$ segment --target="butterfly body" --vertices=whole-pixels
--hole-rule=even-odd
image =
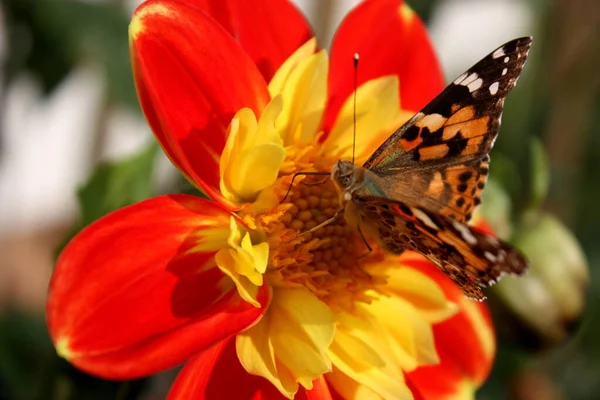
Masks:
[[[421,253],[435,264],[462,289],[468,297],[478,300],[486,299],[481,288],[493,285],[504,274],[520,275],[526,271],[529,263],[519,252],[500,240],[481,233],[466,225],[480,199],[488,173],[490,152],[498,133],[504,101],[508,93],[515,85],[525,61],[532,39],[527,37],[513,40],[495,50],[455,80],[439,95],[389,137],[361,167],[349,161],[339,161],[332,169],[331,178],[339,189],[341,205],[344,209],[347,222],[363,230],[385,250],[397,254],[410,250]]]

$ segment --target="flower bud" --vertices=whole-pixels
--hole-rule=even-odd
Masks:
[[[504,326],[504,330],[500,329],[498,333],[502,339],[509,339],[529,348],[538,349],[562,342],[576,327],[585,306],[586,291],[589,279],[587,262],[580,246],[573,234],[556,218],[548,214],[531,212],[525,215],[515,230],[511,242],[525,253],[531,263],[530,271],[524,277],[503,279],[494,289],[495,297],[492,302],[495,316],[504,320],[512,319],[511,323],[504,324],[498,323],[499,327]]]

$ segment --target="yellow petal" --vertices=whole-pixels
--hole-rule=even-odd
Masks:
[[[336,368],[334,368],[332,372],[326,377],[329,384],[345,399],[370,400],[385,400],[383,397],[367,387],[355,381]]]
[[[258,293],[258,287],[263,285],[263,273],[266,271],[269,251],[269,245],[265,242],[260,242],[253,245],[250,233],[240,227],[234,217],[230,218],[230,234],[227,243],[227,247],[220,250],[215,256],[215,261],[220,270],[232,279],[236,286],[239,294],[243,299],[259,308],[260,304],[256,297]]]
[[[199,225],[200,229],[195,234],[196,244],[185,253],[189,254],[199,252],[206,252],[217,251],[227,246],[227,241],[230,234],[230,230],[229,223],[230,217],[225,214],[221,216],[216,216],[212,219],[206,218],[201,221]]]
[[[250,109],[244,108],[237,112],[229,127],[229,134],[227,142],[220,159],[220,170],[221,176],[220,189],[225,197],[236,204],[251,203],[260,195],[261,191],[275,183],[286,153],[279,135],[275,129],[275,121],[281,110],[281,99],[277,98],[270,102],[258,123],[254,114]]]
[[[294,52],[279,68],[271,80],[268,87],[270,95],[273,98],[283,92],[283,90],[291,73],[298,65],[300,63],[315,53],[317,46],[316,38],[312,38]]]
[[[230,249],[222,249],[215,256],[215,260],[220,270],[232,279],[236,287],[241,298],[245,301],[257,307],[261,307],[257,299],[258,287],[250,282],[248,278],[235,272],[237,259],[234,256],[235,252]]]
[[[268,380],[287,398],[293,398],[298,389],[298,384],[288,369],[276,360],[270,336],[270,315],[268,311],[257,324],[236,337],[236,351],[241,364],[248,373],[264,377]]]
[[[382,329],[379,321],[371,319],[368,324],[362,322],[354,326],[347,326],[351,318],[344,318],[345,324],[338,327],[335,339],[330,348],[329,354],[335,368],[354,381],[365,387],[385,399],[412,399],[412,395],[404,382],[404,374],[390,345],[390,334]],[[368,319],[368,313],[363,313],[363,321]]]
[[[278,359],[289,368],[304,386],[322,374],[331,370],[331,363],[326,353],[333,340],[335,332],[335,322],[334,317],[329,307],[322,302],[309,291],[305,289],[282,289],[274,291],[272,304],[270,310],[272,318],[271,323],[271,330],[272,342]]]
[[[273,294],[273,300],[267,313],[258,324],[239,335],[237,341],[238,356],[245,369],[251,373],[265,377],[277,387],[283,395],[290,399],[297,390],[299,383],[310,390],[314,379],[331,370],[331,362],[326,353],[334,337],[335,327],[334,317],[329,308],[306,289],[276,289]]]
[[[457,305],[447,300],[442,290],[437,283],[421,272],[407,266],[398,266],[399,261],[391,261],[386,264],[385,274],[388,276],[385,290],[389,293],[408,301],[428,322],[433,324],[441,322],[455,315],[459,310]]]
[[[401,369],[405,371],[411,371],[419,366],[437,364],[439,360],[435,346],[431,324],[422,317],[411,304],[402,298],[394,296],[382,296],[363,308],[365,313],[369,313],[375,321],[380,321],[380,326],[389,340],[388,345]]]
[[[335,355],[335,359],[345,359],[344,364],[356,371],[365,371],[374,368],[380,368],[385,366],[385,362],[379,355],[372,346],[354,335],[350,332],[340,329],[336,333],[335,339],[330,348],[331,353]]]
[[[412,116],[412,112],[401,111],[398,92],[399,81],[397,76],[384,76],[367,82],[360,86],[356,92],[356,160],[359,164],[365,161],[393,132],[398,127]],[[346,100],[327,139],[324,144],[331,152],[335,152],[341,158],[350,159],[352,155],[354,124],[354,94],[351,94]]]
[[[327,98],[328,57],[326,52],[323,50],[299,61],[291,71],[281,88],[281,94],[283,101],[283,109],[276,122],[276,126],[285,144],[289,145],[301,143],[306,143],[317,134],[323,115]]]

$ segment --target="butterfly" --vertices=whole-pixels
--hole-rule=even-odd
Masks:
[[[516,83],[526,60],[532,39],[525,37],[509,41],[485,57],[456,79],[426,106],[392,134],[371,156],[361,168],[350,161],[338,161],[331,171],[331,177],[340,192],[340,202],[347,221],[374,238],[384,250],[397,254],[410,250],[419,252],[431,261],[453,281],[469,298],[481,301],[486,299],[482,289],[495,283],[505,274],[521,275],[528,269],[528,262],[522,254],[505,242],[479,232],[466,224],[479,202],[489,171],[489,155],[499,131],[505,98]]]

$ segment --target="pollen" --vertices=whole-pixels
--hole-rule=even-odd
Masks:
[[[275,209],[261,215],[256,216],[255,221],[263,230],[270,247],[269,265],[265,276],[269,284],[275,287],[306,287],[332,308],[352,306],[356,301],[370,302],[369,290],[376,289],[381,279],[370,275],[366,270],[369,264],[381,258],[380,251],[370,251],[355,227],[348,225],[340,208],[338,191],[327,174],[316,176],[298,176],[291,185],[292,173],[282,175],[278,181],[276,190],[281,202]],[[329,172],[322,165],[333,165],[334,161],[325,162],[321,159],[318,166],[320,172]],[[315,228],[327,221],[327,225]]]

